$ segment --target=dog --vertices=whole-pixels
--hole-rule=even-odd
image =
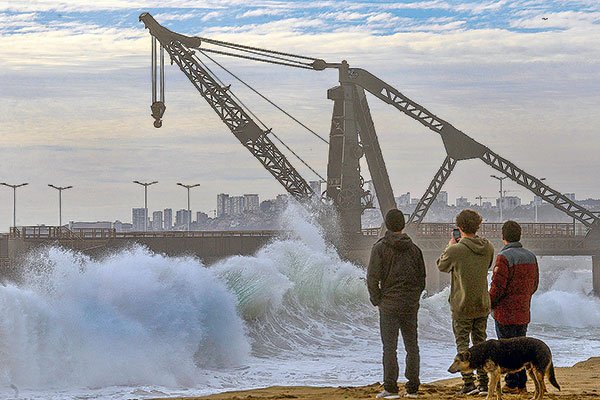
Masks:
[[[461,372],[469,373],[476,369],[485,371],[489,378],[487,400],[492,400],[495,394],[497,400],[503,398],[500,386],[501,377],[502,373],[512,373],[526,369],[535,386],[535,392],[532,400],[541,400],[547,390],[543,379],[548,376],[549,382],[560,391],[560,386],[556,380],[550,349],[544,342],[538,339],[527,337],[517,337],[508,339],[490,340],[477,344],[465,351],[458,353],[448,370],[451,373]]]

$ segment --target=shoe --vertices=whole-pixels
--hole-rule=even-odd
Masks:
[[[479,393],[479,391],[477,387],[472,383],[470,384],[466,384],[455,394],[462,395],[475,395]]]
[[[517,387],[510,387],[506,385],[505,384],[502,388],[502,393],[513,394],[525,394],[527,393],[527,389],[525,387],[521,388]]]
[[[487,386],[480,385],[478,388],[478,394],[483,396],[488,394],[488,391]]]
[[[416,393],[405,393],[403,397],[406,398],[411,398],[415,399],[418,398],[418,394]]]
[[[384,390],[384,391],[376,395],[376,398],[391,399],[396,399],[400,398],[399,394],[397,393],[389,392],[386,390]]]

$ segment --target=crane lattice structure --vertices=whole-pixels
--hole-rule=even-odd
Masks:
[[[230,86],[219,82],[200,56],[213,60],[207,53],[231,56],[292,67],[316,70],[338,69],[340,85],[328,90],[328,98],[334,102],[329,141],[322,138],[329,146],[326,198],[336,206],[343,232],[348,235],[359,234],[361,230],[360,217],[365,208],[371,207],[372,195],[363,189],[364,181],[360,173],[360,159],[365,156],[382,214],[397,206],[367,101],[366,92],[389,104],[441,136],[447,155],[409,219],[410,224],[420,224],[458,162],[477,158],[581,223],[597,235],[600,231],[600,218],[564,195],[464,133],[412,100],[390,85],[364,69],[350,68],[347,62],[328,63],[321,59],[264,49],[205,38],[187,36],[173,32],[162,26],[148,13],[142,13],[140,18],[152,36],[153,103],[151,107],[156,127],[161,127],[164,110],[164,50],[186,75],[190,81],[236,137],[285,188],[297,200],[305,202],[314,195],[309,185],[271,140],[270,135],[275,138],[306,165],[304,161],[285,144],[233,95]],[[253,116],[261,123],[262,127],[254,121]],[[157,52],[157,40],[161,51]],[[160,88],[156,76],[160,76]]]

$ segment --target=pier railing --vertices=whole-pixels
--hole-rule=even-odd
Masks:
[[[189,238],[198,237],[274,237],[280,235],[282,231],[273,230],[213,231],[159,231],[137,232],[118,232],[113,228],[82,228],[68,229],[67,227],[47,226],[22,226],[18,227],[11,227],[9,237],[14,238],[48,240],[64,240],[99,239],[128,238],[135,239],[139,238],[174,237]]]
[[[588,229],[582,224],[564,223],[521,223],[522,233],[523,237],[545,238],[560,237],[583,237],[588,233]],[[419,237],[450,237],[452,230],[456,225],[452,223],[422,223],[414,225],[408,229],[413,229],[412,233]],[[502,223],[483,223],[477,235],[492,238],[502,238]],[[363,229],[363,234],[369,236],[378,236],[380,232],[380,228]]]

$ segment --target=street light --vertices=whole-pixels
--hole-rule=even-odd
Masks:
[[[59,230],[61,226],[62,228],[62,191],[69,189],[74,187],[72,186],[67,186],[63,187],[57,186],[50,184],[48,184],[48,186],[58,190],[59,194]]]
[[[188,223],[187,230],[190,231],[191,214],[190,203],[190,189],[196,187],[200,186],[200,184],[194,184],[188,185],[178,182],[177,185],[187,189],[187,199]]]
[[[13,227],[16,227],[16,189],[20,187],[28,185],[28,183],[24,183],[15,185],[8,184],[3,182],[0,185],[3,185],[9,187],[13,189]]]
[[[499,194],[500,192],[500,202],[499,206],[500,214],[500,222],[503,222],[503,180],[508,178],[507,176],[503,177],[499,177],[495,175],[491,175],[489,176],[500,181],[500,189]]]
[[[538,214],[537,203],[535,201],[535,196],[534,198],[534,203],[535,217],[534,222],[537,223],[538,223]],[[543,181],[547,178],[539,178],[540,181]]]
[[[147,230],[148,211],[147,204],[147,190],[148,186],[158,183],[158,181],[147,182],[142,182],[135,180],[132,182],[143,186],[144,186],[144,200],[145,198],[144,205],[145,214],[144,217],[144,232],[148,231]]]

